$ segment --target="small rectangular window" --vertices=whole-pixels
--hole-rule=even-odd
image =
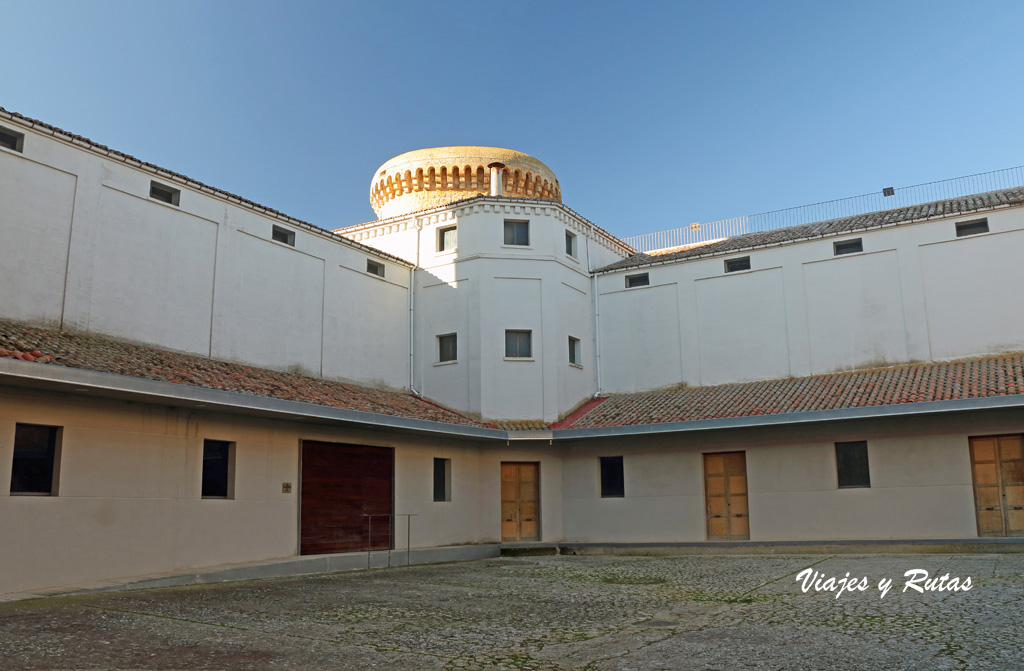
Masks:
[[[626,276],[625,283],[626,288],[631,288],[635,287],[648,286],[650,283],[648,273],[639,274]]]
[[[530,358],[532,355],[532,332],[528,330],[505,330],[505,356],[509,358]]]
[[[838,488],[847,488],[870,487],[870,479],[867,446],[867,441],[854,441],[850,442],[835,442]]]
[[[566,255],[575,258],[577,257],[577,236],[569,231],[565,231],[565,239]]]
[[[384,264],[376,262],[372,260],[368,259],[367,262],[366,272],[381,277],[381,278],[385,277],[385,268]]]
[[[439,362],[457,361],[457,335],[453,333],[438,336]]]
[[[457,226],[450,226],[438,230],[438,238],[437,251],[440,252],[455,250],[457,247]]]
[[[436,502],[444,502],[451,501],[451,459],[441,458],[434,458],[433,479],[433,500]]]
[[[0,146],[18,152],[23,152],[24,135],[5,127],[0,126]]]
[[[202,498],[233,498],[234,452],[234,444],[230,442],[217,440],[204,440],[202,474]]]
[[[833,244],[835,256],[863,252],[862,239],[858,238],[856,239],[836,242]]]
[[[957,223],[956,226],[956,237],[962,237],[989,232],[989,228],[987,218],[973,221]]]
[[[295,232],[279,226],[274,225],[272,228],[272,240],[291,246],[295,246]]]
[[[512,221],[506,220],[504,223],[504,245],[529,246],[529,221]]]
[[[580,339],[570,336],[568,337],[569,357],[569,364],[582,365],[581,356],[581,343]]]
[[[620,497],[624,497],[624,481],[623,456],[616,456],[614,457],[600,457],[601,498]]]
[[[57,478],[59,469],[59,451],[58,440],[60,427],[20,424],[16,424],[10,490],[11,495],[55,495]]]
[[[750,256],[725,260],[725,272],[727,273],[747,270],[751,269]]]
[[[180,190],[159,183],[151,180],[150,197],[154,199],[171,205],[178,206],[180,201]]]

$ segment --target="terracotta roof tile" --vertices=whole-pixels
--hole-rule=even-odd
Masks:
[[[568,424],[560,424],[558,428],[578,428],[702,420],[731,417],[805,412],[810,411],[1024,394],[1024,353],[1012,354],[966,360],[914,365],[765,381],[614,395]]]
[[[939,217],[944,217],[990,209],[1024,204],[1024,186],[1006,189],[848,217],[740,235],[705,244],[690,245],[661,253],[638,253],[602,268],[596,272],[613,271],[655,264],[728,253],[754,248],[778,245],[783,243],[846,233]]]
[[[0,321],[0,356],[147,379],[374,413],[472,426],[484,426],[478,422],[406,393],[386,391],[345,383],[214,360],[200,356],[173,352],[93,335],[39,328],[8,321]]]

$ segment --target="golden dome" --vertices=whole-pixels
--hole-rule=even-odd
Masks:
[[[404,153],[387,161],[377,171],[370,187],[370,202],[379,219],[383,219],[423,210],[490,193],[491,165],[497,163],[502,165],[502,196],[543,199],[561,203],[560,186],[553,172],[538,160],[524,153],[502,148],[466,146],[421,149]]]

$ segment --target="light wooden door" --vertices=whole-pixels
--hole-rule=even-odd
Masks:
[[[745,452],[704,454],[707,536],[708,540],[749,540],[749,515],[745,461]]]
[[[979,536],[1024,536],[1024,436],[1017,435],[970,438],[970,447]]]
[[[502,542],[531,541],[539,541],[539,464],[535,462],[502,462],[501,467],[501,490]]]

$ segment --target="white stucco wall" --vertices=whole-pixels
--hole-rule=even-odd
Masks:
[[[351,245],[85,149],[18,126],[26,134],[23,154],[0,147],[0,236],[15,243],[0,245],[0,264],[18,279],[18,289],[0,296],[0,317],[100,333],[171,349],[267,367],[391,387],[409,385],[408,267]],[[177,207],[149,198],[151,180],[182,190]],[[295,233],[295,247],[271,240],[274,225]],[[366,274],[367,257],[386,265],[385,280]]]
[[[709,257],[600,274],[598,278],[603,393],[645,390],[677,384],[702,385],[806,375],[913,362],[948,360],[1024,349],[1024,310],[1007,309],[1024,285],[1024,270],[1016,260],[1024,250],[1024,208],[1017,207],[950,217]],[[956,238],[956,222],[988,218],[990,233]],[[864,252],[834,257],[833,242],[861,237]],[[724,259],[750,256],[751,270],[725,274]],[[651,286],[625,289],[625,277],[648,272]]]

